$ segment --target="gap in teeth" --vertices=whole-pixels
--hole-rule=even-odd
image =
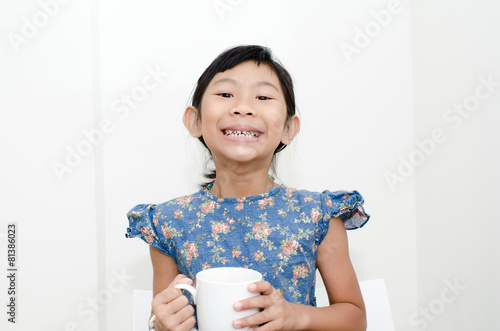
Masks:
[[[224,135],[231,137],[240,137],[257,138],[261,135],[260,134],[256,132],[250,131],[231,130],[230,130],[225,130],[224,133]]]

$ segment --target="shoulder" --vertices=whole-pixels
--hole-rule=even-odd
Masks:
[[[182,209],[188,209],[192,208],[198,204],[203,198],[202,190],[197,191],[197,192],[187,195],[180,196],[157,204],[150,204],[151,207],[159,211],[159,212],[167,210],[173,210],[181,208]]]
[[[156,219],[161,215],[165,216],[178,210],[190,210],[194,209],[196,205],[198,205],[202,195],[201,190],[189,195],[180,196],[161,203],[145,203],[139,204],[135,206],[128,211],[127,216],[131,222],[137,221],[141,220],[145,218]]]
[[[354,229],[362,227],[368,220],[370,216],[364,209],[364,198],[358,191],[354,190],[349,191],[347,190],[325,190],[321,192],[303,190],[299,190],[292,188],[286,188],[285,195],[290,199],[304,207],[310,212],[312,217],[319,223],[321,232],[326,233],[331,218],[339,217],[344,223],[346,229]]]
[[[311,191],[303,189],[299,189],[283,186],[284,190],[283,191],[283,195],[285,199],[292,199],[297,200],[297,201],[302,203],[313,202],[320,202],[322,199],[322,193],[318,192]]]
[[[342,190],[330,191],[332,190],[316,191],[311,191],[303,189],[298,189],[285,187],[284,196],[289,199],[294,199],[305,204],[309,202],[313,204],[325,205],[327,207],[337,206],[339,207],[354,206],[357,204],[363,204],[364,200],[361,194],[357,190],[350,191]]]
[[[129,225],[127,229],[126,237],[131,238],[138,237],[157,248],[162,252],[168,255],[172,256],[171,248],[173,243],[170,239],[177,237],[182,237],[183,233],[184,219],[191,220],[196,213],[196,200],[202,190],[196,193],[175,198],[162,203],[157,204],[153,203],[139,204],[132,208],[127,214],[129,221]]]
[[[331,201],[332,204],[348,206],[353,206],[357,204],[364,204],[364,198],[358,191],[354,190],[349,191],[345,190],[339,190],[335,191],[325,190],[321,194],[324,199],[328,202]]]

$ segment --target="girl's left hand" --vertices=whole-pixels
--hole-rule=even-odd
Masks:
[[[263,309],[262,311],[247,317],[233,321],[233,327],[238,328],[243,328],[249,326],[263,325],[260,327],[249,328],[248,330],[257,331],[282,330],[293,330],[297,316],[293,304],[286,301],[278,291],[272,287],[270,283],[266,281],[260,281],[249,285],[248,290],[253,293],[261,293],[261,295],[251,298],[235,302],[234,307],[235,311],[240,311],[249,309],[258,308]]]

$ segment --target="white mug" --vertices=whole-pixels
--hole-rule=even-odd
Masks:
[[[260,295],[256,293],[249,292],[247,288],[249,284],[263,280],[260,272],[251,269],[224,267],[204,270],[196,274],[196,289],[192,286],[185,284],[179,284],[174,287],[186,290],[190,292],[196,306],[198,327],[199,331],[220,331],[245,330],[248,328],[238,329],[233,328],[232,323],[235,319],[239,319],[259,312],[259,309],[252,309],[241,311],[235,311],[233,307],[234,302]]]

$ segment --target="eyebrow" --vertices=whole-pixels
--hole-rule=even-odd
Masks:
[[[226,82],[235,85],[240,85],[240,83],[234,79],[230,78],[221,78],[213,83],[213,85],[215,85],[219,83],[224,83]],[[260,86],[270,86],[277,90],[279,93],[279,89],[273,84],[267,81],[259,81],[255,83],[252,85],[257,87]]]

